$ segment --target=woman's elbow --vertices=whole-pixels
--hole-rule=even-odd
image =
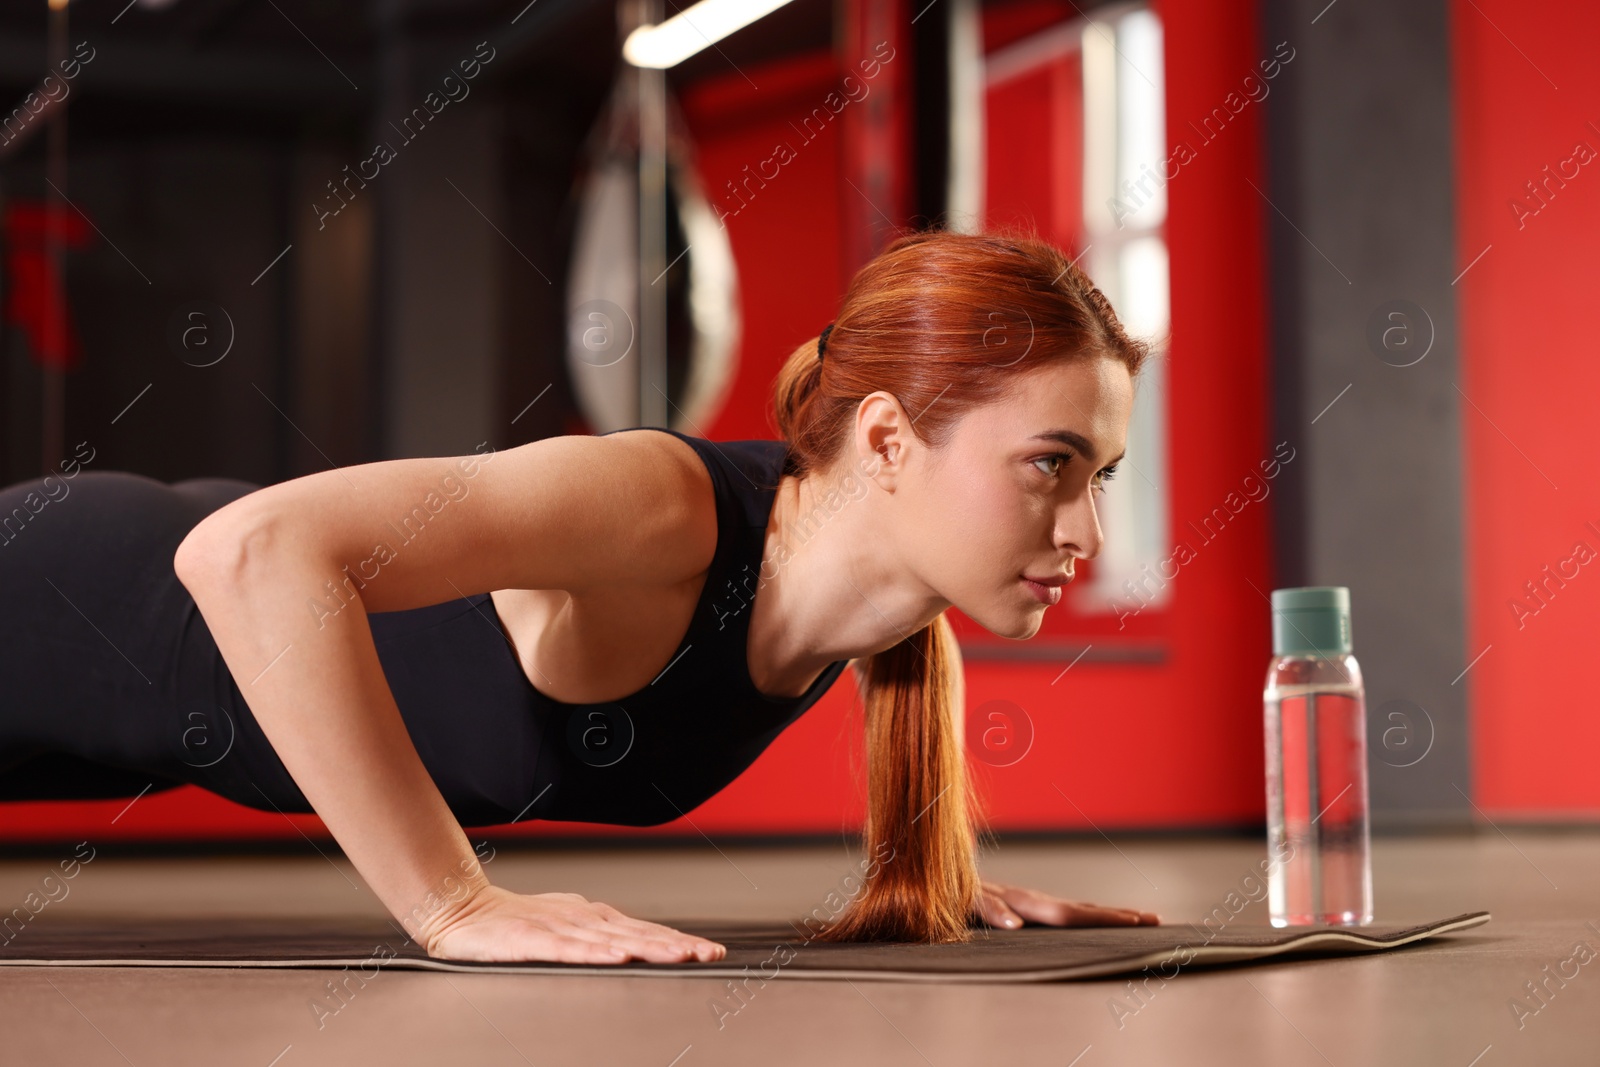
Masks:
[[[200,587],[210,588],[219,585],[236,585],[261,569],[261,562],[270,555],[268,547],[274,536],[276,522],[255,510],[235,509],[230,505],[205,517],[178,544],[172,560],[175,575],[192,594]]]

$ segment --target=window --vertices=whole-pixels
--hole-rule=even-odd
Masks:
[[[1170,556],[1166,456],[1166,352],[1170,321],[1168,257],[1165,230],[1167,208],[1162,26],[1157,14],[1140,4],[1114,4],[1092,9],[1086,16],[1017,33],[1012,16],[1030,5],[991,5],[985,12],[985,30],[1012,38],[984,55],[983,157],[980,214],[989,226],[1025,221],[1073,255],[1110,301],[1130,334],[1152,342],[1152,355],[1139,379],[1128,434],[1128,453],[1099,507],[1105,542],[1102,554],[1083,568],[1085,579],[1073,584],[1045,627],[1059,634],[1105,631],[1105,624],[1169,604],[1173,582],[1160,577],[1160,564]]]

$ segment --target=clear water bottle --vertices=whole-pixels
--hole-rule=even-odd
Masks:
[[[1267,784],[1269,912],[1274,927],[1317,924],[1358,925],[1373,922],[1364,691],[1361,671],[1352,651],[1350,598],[1347,586],[1277,589],[1271,594],[1273,653],[1264,688]]]

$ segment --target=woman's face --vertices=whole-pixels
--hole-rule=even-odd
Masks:
[[[936,592],[986,629],[1002,637],[1025,639],[1037,633],[1048,605],[1024,577],[1058,579],[1072,576],[1076,558],[1093,559],[1104,545],[1097,510],[1105,485],[1103,472],[1125,452],[1127,426],[1133,406],[1133,383],[1124,364],[1107,356],[1087,360],[1055,361],[1018,378],[1008,397],[966,413],[943,448],[911,447],[897,492],[902,551],[912,569]]]

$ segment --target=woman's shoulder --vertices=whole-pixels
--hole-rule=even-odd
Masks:
[[[677,465],[679,474],[703,469],[717,498],[727,498],[745,519],[758,515],[765,524],[765,511],[781,478],[788,447],[783,440],[749,439],[716,441],[664,427],[637,427],[607,432],[599,436],[623,435],[640,442],[653,453],[669,459]]]

